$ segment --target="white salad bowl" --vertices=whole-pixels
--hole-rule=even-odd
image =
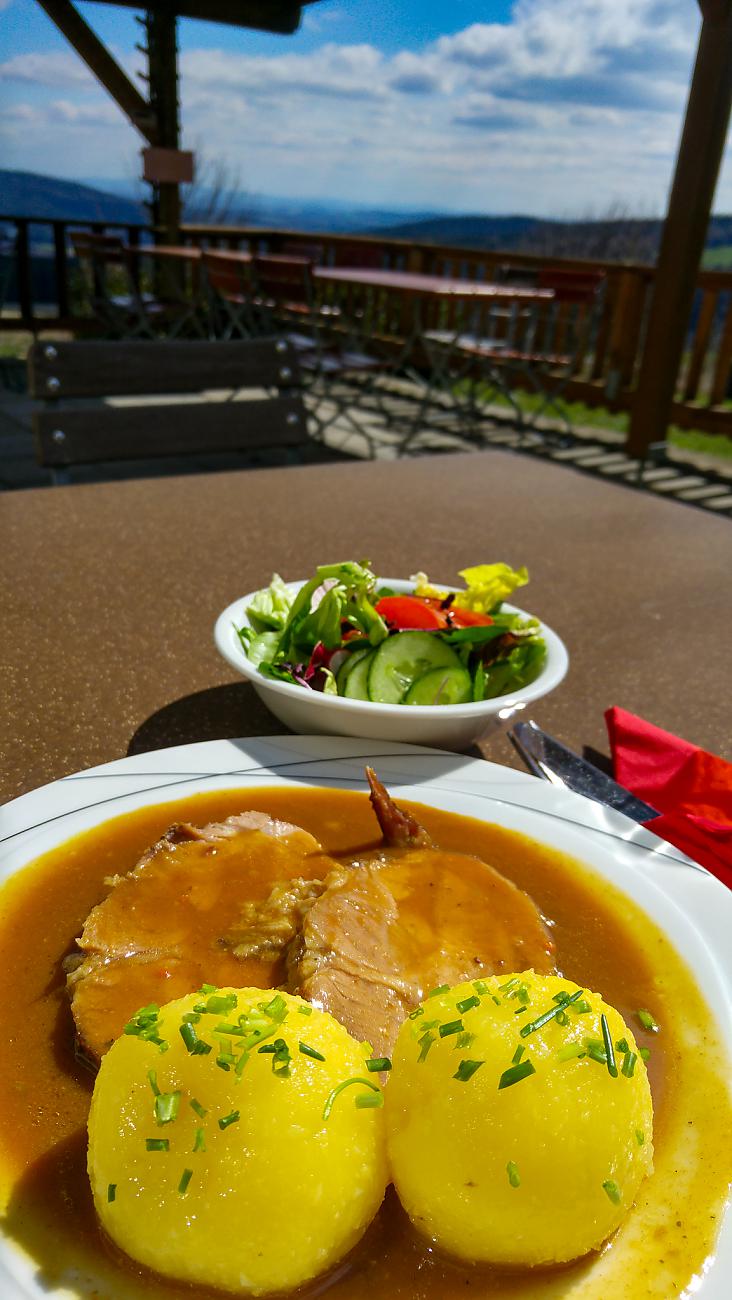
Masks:
[[[235,630],[250,623],[246,610],[256,593],[251,592],[234,601],[219,616],[214,627],[214,641],[221,655],[250,682],[262,701],[277,718],[294,732],[302,734],[326,734],[419,744],[460,751],[508,722],[516,711],[547,694],[560,684],[567,672],[569,660],[565,645],[556,633],[545,624],[540,624],[547,651],[544,666],[533,682],[517,691],[479,702],[449,705],[426,705],[385,704],[324,694],[301,686],[267,678],[249,660]],[[399,593],[411,593],[416,588],[412,582],[380,577],[380,584]],[[504,601],[503,610],[527,616],[525,611]],[[305,584],[301,581],[286,584],[295,593]]]

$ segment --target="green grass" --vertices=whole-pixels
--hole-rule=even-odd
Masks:
[[[588,406],[580,402],[567,402],[562,404],[567,413],[572,426],[576,428],[596,428],[626,435],[630,416],[628,412],[612,412],[601,406]],[[671,426],[668,435],[668,443],[680,449],[727,459],[732,458],[732,437]],[[513,394],[521,411],[531,414],[544,400],[538,395],[518,390]],[[493,394],[490,399],[492,403],[510,408],[508,400],[499,395]],[[557,418],[556,410],[550,407],[547,411],[547,419]],[[732,403],[730,403],[730,421],[732,426]]]
[[[727,271],[732,270],[732,244],[707,248],[703,255],[702,265],[703,269],[712,270],[722,270]]]

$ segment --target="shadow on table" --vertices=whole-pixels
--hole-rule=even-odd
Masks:
[[[288,734],[283,726],[261,702],[251,686],[243,682],[214,687],[183,697],[168,704],[145,720],[130,739],[127,752],[129,756],[174,746],[211,740],[243,737]]]

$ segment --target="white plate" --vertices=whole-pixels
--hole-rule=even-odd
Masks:
[[[26,795],[0,809],[0,881],[75,834],[135,809],[213,790],[243,787],[302,785],[364,790],[364,762],[376,763],[380,777],[394,795],[496,823],[524,833],[577,858],[619,887],[653,918],[694,971],[718,1017],[723,1040],[732,1051],[732,892],[674,848],[612,810],[513,770],[451,753],[398,744],[336,737],[280,736],[268,738],[216,741],[142,754],[70,776]],[[36,1279],[33,1264],[0,1236],[0,1295],[3,1300],[42,1300],[50,1291]],[[732,1288],[732,1214],[726,1213],[715,1260],[694,1293],[705,1300],[726,1300]]]

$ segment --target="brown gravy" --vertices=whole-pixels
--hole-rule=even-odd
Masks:
[[[726,1157],[732,1132],[731,1109],[725,1082],[726,1063],[711,1016],[690,973],[661,934],[633,904],[566,857],[527,838],[486,823],[413,805],[413,809],[439,845],[477,854],[528,892],[551,923],[559,967],[566,976],[602,993],[633,1024],[639,1040],[653,1048],[649,1068],[655,1108],[656,1171],[622,1229],[604,1253],[558,1270],[515,1274],[466,1268],[440,1258],[411,1228],[391,1192],[365,1238],[335,1274],[307,1291],[334,1300],[372,1300],[373,1294],[412,1300],[452,1300],[456,1296],[543,1298],[582,1295],[583,1300],[679,1295],[711,1253],[726,1192]],[[209,794],[147,809],[115,819],[62,845],[17,875],[0,892],[0,932],[3,956],[0,986],[5,1031],[0,1046],[0,1188],[3,1209],[2,1232],[31,1255],[44,1287],[65,1285],[80,1296],[111,1300],[179,1300],[192,1290],[149,1275],[109,1247],[98,1229],[86,1176],[86,1121],[93,1079],[73,1060],[72,1025],[60,964],[92,907],[105,895],[104,877],[126,872],[169,825],[181,819],[201,824],[253,807],[297,823],[315,835],[332,854],[351,854],[376,845],[373,815],[365,795],[348,792],[260,789]],[[657,1036],[643,1036],[632,1013],[649,1006],[663,1028]],[[262,896],[263,880],[252,877],[252,896]]]

